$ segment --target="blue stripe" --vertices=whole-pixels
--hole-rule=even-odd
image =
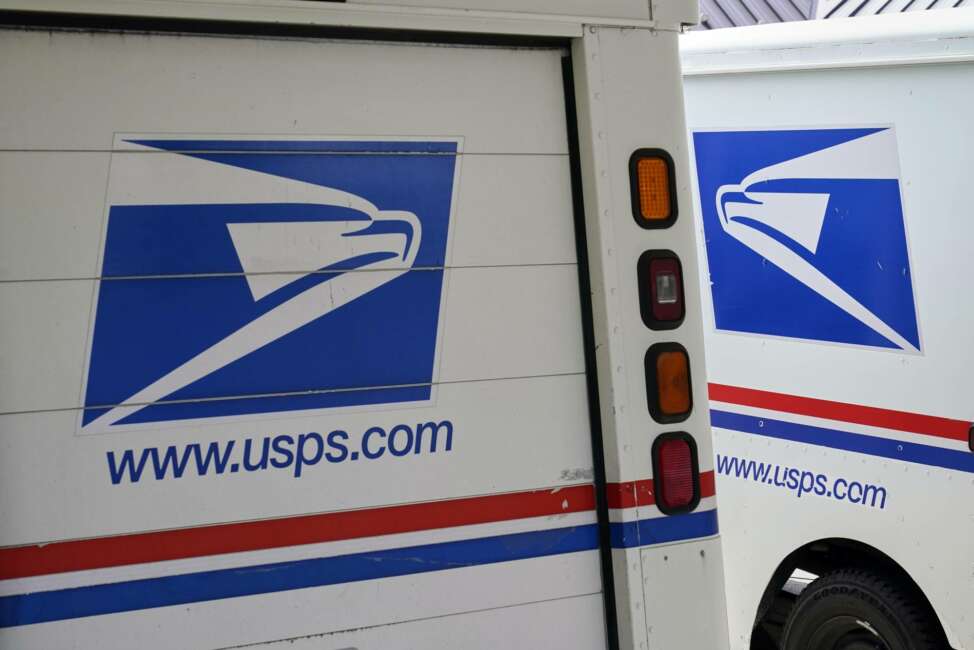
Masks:
[[[711,409],[711,424],[715,427],[792,441],[871,455],[896,460],[974,473],[974,454],[967,451],[949,449],[808,425]]]
[[[197,602],[398,576],[598,549],[597,524],[586,525],[371,552],[203,572],[0,597],[0,628]]]
[[[706,511],[610,524],[610,540],[612,548],[630,548],[716,535],[718,531],[717,511],[713,509]]]

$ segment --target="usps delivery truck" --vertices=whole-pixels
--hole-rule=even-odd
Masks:
[[[636,649],[727,648],[727,636],[677,35],[696,15],[696,3],[684,0],[502,1],[425,0],[333,3],[296,1],[18,0],[0,2],[0,483],[0,648],[17,648],[611,648]]]
[[[974,383],[974,313],[972,297],[974,223],[969,198],[974,177],[974,10],[952,10],[727,30],[685,37],[682,51],[695,175],[711,411],[722,512],[732,647],[796,650],[974,648]]]

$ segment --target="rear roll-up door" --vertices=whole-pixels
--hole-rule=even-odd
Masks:
[[[14,90],[0,95],[0,309],[5,315],[0,403],[0,517],[0,580],[8,606],[0,623],[18,647],[51,647],[68,637],[80,646],[125,647],[165,624],[165,646],[229,645],[401,623],[405,639],[426,619],[443,616],[445,629],[490,628],[471,643],[489,647],[518,641],[504,636],[530,620],[567,648],[605,643],[561,61],[562,50],[150,34],[7,31],[0,35],[0,84]]]

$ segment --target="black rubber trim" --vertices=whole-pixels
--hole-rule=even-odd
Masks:
[[[576,106],[572,60],[569,54],[562,59],[563,82],[564,86],[571,185],[581,313],[586,384],[594,470],[594,485],[599,537],[599,546],[606,628],[607,646],[610,650],[620,649],[607,497],[607,486],[602,425],[596,362],[596,343],[592,307],[592,294],[588,254]]]
[[[640,148],[633,152],[629,160],[630,188],[632,215],[635,221],[641,228],[653,230],[668,228],[674,224],[678,216],[678,210],[674,162],[669,153],[662,149],[656,148]],[[668,184],[670,204],[670,215],[666,219],[652,220],[646,220],[641,215],[638,186],[637,167],[638,161],[644,158],[659,158],[665,161],[668,171]]]
[[[684,322],[686,313],[685,295],[683,283],[683,269],[681,261],[675,252],[668,250],[649,250],[642,254],[637,263],[637,287],[639,296],[640,314],[645,325],[650,329],[659,331],[676,329]],[[679,273],[679,293],[681,312],[679,318],[672,320],[659,320],[654,318],[652,308],[652,288],[649,282],[649,272],[650,262],[655,259],[670,259],[675,260]]]
[[[656,498],[656,505],[660,511],[667,515],[679,514],[691,512],[698,506],[700,499],[700,487],[698,457],[697,447],[694,438],[685,432],[671,432],[661,434],[654,440],[651,452],[652,456],[654,491]],[[677,508],[668,508],[663,501],[663,493],[660,482],[661,474],[659,456],[659,446],[662,442],[675,439],[684,440],[689,446],[691,457],[693,496],[690,502],[685,506]]]
[[[382,41],[539,48],[569,47],[569,40],[564,38],[499,34],[459,33],[442,31],[365,28],[350,27],[187,18],[166,18],[114,15],[73,14],[65,12],[21,11],[0,10],[0,26],[9,28],[48,29],[148,33],[175,33],[232,36],[262,36],[292,38],[337,38],[351,40],[377,40]]]
[[[656,343],[648,349],[644,359],[644,364],[646,383],[647,406],[650,414],[655,421],[662,424],[671,424],[685,421],[693,411],[692,377],[690,375],[690,359],[686,349],[678,343],[672,342]],[[689,389],[689,407],[686,412],[678,415],[666,415],[661,412],[658,398],[659,394],[656,371],[656,359],[663,352],[680,352],[685,355],[687,362],[687,372]]]

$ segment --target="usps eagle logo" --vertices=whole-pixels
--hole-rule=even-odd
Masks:
[[[698,183],[716,328],[720,330],[920,352],[921,348],[900,187],[895,133],[893,127],[754,131],[700,131],[693,133]]]
[[[94,312],[82,422],[84,431],[104,431],[135,424],[429,400],[433,377],[448,232],[459,141],[255,140],[143,138],[121,138],[113,153],[101,274]]]

